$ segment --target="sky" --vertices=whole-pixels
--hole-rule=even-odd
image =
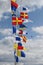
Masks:
[[[27,27],[26,31],[29,33],[26,35],[28,40],[27,39],[27,43],[23,45],[27,48],[27,51],[25,51],[26,57],[22,59],[23,58],[20,58],[20,62],[24,63],[24,65],[43,65],[43,0],[21,0],[23,1],[19,0],[20,1],[17,0],[18,5],[19,3],[19,8],[21,3],[21,8],[23,6],[27,8],[28,10],[27,9],[29,17],[28,22],[24,23]],[[11,7],[10,2],[11,4],[10,0],[0,0],[0,64],[2,64],[3,65],[3,61],[4,63],[5,61],[4,65],[5,65],[5,64],[8,65],[12,65],[12,64],[14,60],[14,56],[13,52],[14,50],[13,49],[13,45],[15,41],[14,35],[12,33],[12,26],[11,21],[12,23],[11,16]],[[17,9],[17,13],[19,16],[20,12],[20,8]],[[19,11],[19,15],[18,13]]]

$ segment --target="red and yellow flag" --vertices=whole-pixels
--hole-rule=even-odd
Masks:
[[[25,18],[28,19],[28,13],[24,12],[21,12],[20,15],[21,18]]]
[[[20,25],[24,22],[23,21],[21,17],[12,17],[12,25]]]

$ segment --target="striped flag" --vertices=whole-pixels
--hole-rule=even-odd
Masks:
[[[20,57],[25,57],[25,53],[23,51],[17,50],[17,56]]]
[[[28,13],[24,12],[21,12],[20,15],[21,19],[22,18],[28,19]]]
[[[21,17],[12,17],[12,25],[20,25],[24,22],[23,21]]]
[[[26,36],[21,36],[21,37],[24,43],[25,41],[25,44],[27,40]]]

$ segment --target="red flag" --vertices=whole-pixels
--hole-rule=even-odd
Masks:
[[[24,12],[21,12],[20,15],[21,18],[25,18],[28,19],[28,13]]]
[[[18,50],[23,50],[25,48],[22,46],[18,46]]]
[[[21,17],[12,17],[12,25],[20,25],[24,22],[23,21]]]
[[[11,6],[14,6],[16,9],[18,6],[19,5],[15,2],[11,1]]]

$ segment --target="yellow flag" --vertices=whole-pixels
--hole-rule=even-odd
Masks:
[[[14,49],[17,49],[18,45],[17,43],[14,43]]]
[[[21,57],[21,51],[19,50],[17,50],[17,56]]]

